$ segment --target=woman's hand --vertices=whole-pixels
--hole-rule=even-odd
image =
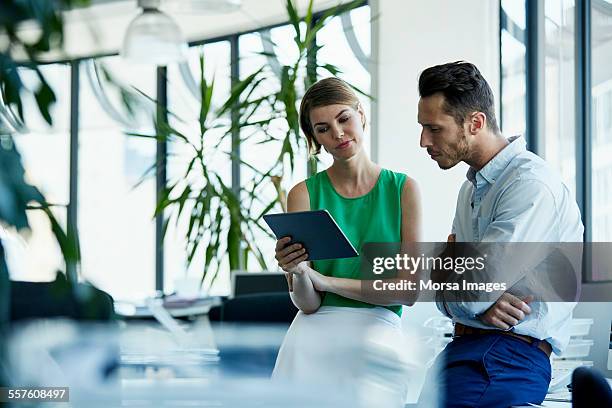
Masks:
[[[300,267],[300,263],[304,261],[309,257],[302,245],[298,243],[288,245],[291,240],[291,237],[283,237],[277,241],[275,249],[276,254],[275,258],[278,262],[278,266],[286,272],[300,275],[304,273],[304,268]]]
[[[323,275],[312,268],[308,268],[308,275],[314,287],[317,291],[322,292],[329,291],[329,287],[330,279],[328,276]]]

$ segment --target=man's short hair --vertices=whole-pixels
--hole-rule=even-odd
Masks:
[[[494,99],[491,88],[475,65],[464,61],[457,61],[428,68],[422,72],[419,78],[419,92],[422,99],[440,92],[444,97],[444,111],[454,118],[457,124],[461,126],[468,115],[475,111],[483,112],[486,116],[489,129],[496,134],[500,133],[495,114]]]

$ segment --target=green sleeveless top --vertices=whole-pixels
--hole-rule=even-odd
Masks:
[[[354,198],[346,198],[337,193],[333,187],[326,171],[319,172],[305,181],[309,194],[311,210],[326,209],[333,217],[357,251],[361,253],[363,244],[369,242],[401,242],[401,195],[406,176],[386,169],[382,169],[378,180],[374,187],[365,195]],[[342,259],[313,261],[314,269],[324,275],[342,278],[359,279],[360,275],[360,257]],[[374,305],[346,298],[333,293],[326,292],[323,297],[322,306],[365,307],[374,307]],[[386,307],[401,316],[402,305]]]

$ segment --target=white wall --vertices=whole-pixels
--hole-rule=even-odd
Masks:
[[[408,0],[375,0],[370,2],[375,23],[372,40],[373,58],[377,63],[373,68],[373,91],[377,101],[373,119],[373,159],[378,161],[382,166],[405,173],[417,180],[421,190],[424,212],[424,241],[445,241],[450,230],[455,207],[457,193],[467,170],[466,165],[456,166],[453,170],[442,171],[419,145],[420,127],[416,121],[418,97],[417,83],[420,72],[432,65],[458,60],[465,60],[476,64],[493,89],[497,103],[499,99],[499,16],[498,2],[489,0],[430,0],[426,1]]]

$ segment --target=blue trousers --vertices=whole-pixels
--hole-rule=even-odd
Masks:
[[[432,406],[431,401],[437,400],[440,407],[507,407],[515,405],[540,404],[546,395],[551,377],[551,369],[549,357],[541,350],[537,348],[538,342],[530,344],[520,339],[501,334],[492,334],[488,335],[467,335],[455,338],[439,355],[429,374],[419,401],[419,406]]]

